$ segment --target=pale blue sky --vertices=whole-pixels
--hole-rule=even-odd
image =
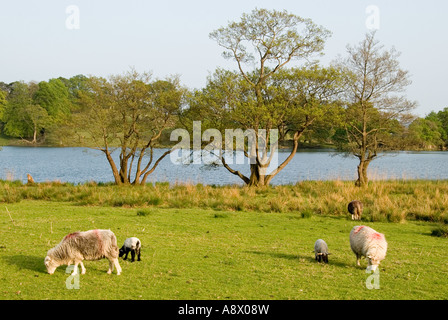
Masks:
[[[368,30],[365,23],[368,16],[365,9],[370,5],[375,5],[379,10],[380,23],[377,38],[387,48],[393,46],[402,53],[400,60],[402,68],[410,71],[413,83],[407,90],[408,99],[417,101],[419,105],[415,112],[419,116],[448,107],[447,87],[448,64],[446,60],[448,53],[448,2],[443,0],[408,1],[352,0],[339,1],[329,0],[308,1],[296,0],[255,1],[241,0],[214,1],[210,0],[156,1],[131,0],[127,1],[103,0],[70,0],[14,1],[0,0],[0,81],[11,82],[16,80],[39,81],[61,76],[68,78],[77,74],[104,76],[124,72],[132,66],[139,71],[152,71],[155,77],[161,78],[173,74],[179,74],[183,84],[190,88],[198,88],[204,86],[207,75],[219,66],[234,69],[235,64],[221,57],[222,49],[208,37],[209,33],[233,20],[238,20],[243,12],[249,12],[256,7],[283,10],[308,18],[330,30],[334,34],[327,42],[322,64],[326,65],[340,54],[344,56],[347,44],[356,44],[361,41]],[[80,29],[71,30],[66,28],[66,8],[70,5],[76,5],[80,11]]]

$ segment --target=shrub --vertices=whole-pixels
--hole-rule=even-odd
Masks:
[[[431,233],[432,236],[447,238],[448,238],[448,226],[444,225],[442,225],[433,229]]]
[[[148,209],[140,209],[138,210],[137,211],[137,216],[146,216],[151,214],[151,211]]]
[[[304,218],[310,218],[313,214],[312,210],[308,209],[305,210],[301,212],[301,217]]]

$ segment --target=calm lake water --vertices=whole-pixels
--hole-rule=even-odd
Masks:
[[[16,180],[27,181],[27,173],[31,174],[36,182],[53,181],[69,182],[77,184],[90,181],[103,182],[109,182],[113,181],[112,171],[103,153],[97,150],[82,148],[49,148],[17,147],[3,147],[0,151],[0,180]],[[288,165],[272,180],[272,184],[293,184],[305,180],[355,180],[358,161],[355,157],[344,157],[330,150],[315,150],[311,151],[299,151]],[[371,179],[448,179],[448,152],[397,152],[383,155],[372,162],[368,173]],[[147,182],[196,183],[221,185],[230,184],[243,184],[238,177],[231,174],[221,166],[213,166],[201,164],[183,165],[175,153],[172,161],[169,156],[164,159],[152,175],[148,178]],[[247,164],[233,164],[231,167],[247,174],[249,169]],[[284,151],[277,154],[279,164],[290,154]],[[166,149],[157,149],[154,155],[162,154]],[[113,154],[118,164],[118,151]]]

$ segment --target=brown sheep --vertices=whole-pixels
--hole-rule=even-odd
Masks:
[[[352,216],[352,220],[361,220],[361,218],[363,210],[363,205],[361,201],[355,200],[353,201],[351,201],[348,205],[348,210],[349,212]]]

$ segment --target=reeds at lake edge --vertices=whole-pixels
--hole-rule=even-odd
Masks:
[[[409,220],[417,220],[448,223],[448,181],[416,180],[403,180],[371,181],[366,188],[356,187],[352,181],[333,180],[335,181],[303,181],[293,185],[272,186],[260,188],[254,188],[243,186],[217,186],[197,184],[180,184],[158,183],[141,186],[121,186],[93,182],[76,185],[68,183],[54,182],[37,183],[31,186],[18,181],[0,181],[0,202],[7,203],[19,202],[23,200],[37,200],[71,202],[81,205],[92,206],[113,206],[137,208],[198,208],[228,211],[272,212],[279,213],[294,213],[302,217],[308,217],[313,214],[320,215],[342,216],[348,214],[347,209],[348,202],[355,199],[361,200],[364,204],[363,221],[387,221],[400,223]]]

